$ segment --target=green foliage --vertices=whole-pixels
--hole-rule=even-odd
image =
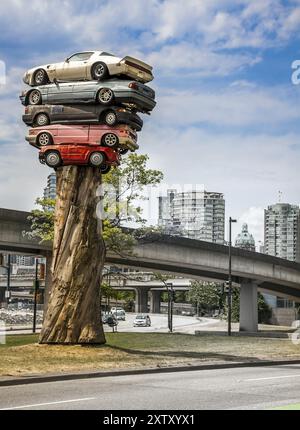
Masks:
[[[199,311],[205,311],[218,308],[220,307],[220,303],[222,300],[222,294],[220,286],[214,283],[205,282],[193,281],[190,289],[188,293],[188,300],[196,306],[198,307]]]
[[[42,198],[38,198],[35,203],[41,208],[39,209],[33,209],[28,219],[31,223],[31,230],[27,235],[31,237],[40,238],[42,242],[47,241],[52,241],[54,234],[54,216],[55,200],[51,199]]]
[[[110,185],[104,196],[104,210],[110,215],[110,208],[113,208],[114,216],[110,223],[114,225],[120,226],[122,222],[134,222],[144,224],[145,221],[142,217],[142,208],[136,204],[139,199],[141,201],[146,199],[143,193],[146,186],[155,186],[161,182],[163,178],[162,172],[158,170],[147,169],[147,164],[149,157],[146,155],[140,155],[133,153],[128,156],[120,167],[116,169],[112,169],[107,175],[103,176],[103,184]]]

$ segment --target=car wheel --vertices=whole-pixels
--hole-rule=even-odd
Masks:
[[[41,94],[39,90],[34,90],[32,91],[31,91],[28,97],[28,101],[30,105],[37,105],[41,104]]]
[[[93,79],[98,80],[102,80],[108,78],[109,74],[107,65],[106,64],[102,62],[97,62],[99,63],[95,63],[92,67],[91,74]]]
[[[102,174],[106,174],[110,172],[111,168],[112,167],[106,164],[102,164],[104,165],[100,166],[100,170]]]
[[[39,134],[37,138],[37,144],[42,147],[49,145],[51,145],[53,141],[52,138],[52,137],[49,133],[45,132],[43,132]]]
[[[108,133],[104,135],[102,139],[102,144],[106,146],[111,148],[115,148],[118,145],[119,141],[118,137],[113,133]]]
[[[61,163],[61,159],[59,153],[55,151],[48,151],[45,156],[45,161],[48,166],[53,168],[58,167]]]
[[[100,164],[103,164],[105,160],[105,157],[103,153],[99,152],[95,152],[91,154],[90,159],[90,164],[95,167],[98,167],[102,165]]]
[[[113,100],[114,96],[113,91],[109,88],[102,88],[98,93],[98,101],[100,104],[107,105],[111,104]]]
[[[46,84],[48,81],[48,77],[46,71],[42,69],[38,69],[34,74],[33,81],[34,85],[36,85],[37,86]]]
[[[119,152],[121,155],[125,155],[128,151],[128,149],[126,148],[121,148],[119,151]]]
[[[105,123],[110,126],[112,126],[116,125],[118,121],[117,120],[117,116],[115,112],[113,111],[108,111],[105,115]]]
[[[49,124],[50,122],[50,121],[47,115],[43,113],[39,113],[35,118],[34,123],[34,125],[39,126],[44,126]]]

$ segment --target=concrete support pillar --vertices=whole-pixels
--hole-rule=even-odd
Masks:
[[[160,313],[161,297],[161,291],[157,290],[151,290],[150,293],[151,293],[150,300],[150,312],[153,313]]]
[[[46,268],[45,281],[44,300],[44,316],[45,314],[47,309],[49,298],[50,292],[51,294],[52,282],[52,274],[51,270],[52,262],[52,254],[51,252],[47,252],[46,256],[45,254],[46,262]]]
[[[142,287],[140,288],[136,288],[135,310],[136,313],[148,313],[148,293],[149,289],[147,288]]]
[[[246,280],[241,283],[240,290],[240,331],[254,332],[258,332],[258,304],[257,289],[257,285],[254,281]]]

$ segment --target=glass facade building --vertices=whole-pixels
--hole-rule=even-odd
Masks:
[[[170,234],[176,234],[195,239],[222,244],[224,243],[225,217],[225,201],[222,194],[216,192],[198,191],[178,192],[175,190],[167,190],[167,196],[159,197],[159,217],[158,224],[162,227],[164,231]]]
[[[278,203],[268,207],[265,211],[264,230],[265,254],[271,255],[293,261],[300,262],[300,210],[299,206],[282,203]]]
[[[43,194],[44,198],[56,199],[56,173],[54,172],[47,177],[47,185],[44,189],[44,193]]]

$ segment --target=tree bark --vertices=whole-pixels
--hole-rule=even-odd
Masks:
[[[102,326],[100,304],[100,289],[101,275],[105,257],[105,246],[102,237],[102,224],[95,214],[99,198],[96,191],[101,184],[101,174],[97,168],[81,166],[70,166],[57,168],[57,194],[55,212],[55,219],[52,268],[52,286],[45,317],[39,341],[41,343],[76,344],[102,344],[106,342]]]

